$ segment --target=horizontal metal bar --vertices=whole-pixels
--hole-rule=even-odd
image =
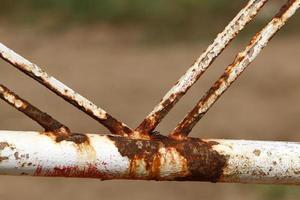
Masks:
[[[169,91],[163,98],[160,102],[154,109],[143,121],[136,130],[141,133],[148,134],[152,132],[173,107],[181,98],[196,82],[201,76],[221,53],[226,47],[248,23],[252,20],[267,1],[268,0],[250,0],[247,4],[234,18],[225,28],[222,32],[218,34],[216,38],[213,42],[200,56],[195,62],[188,70],[180,79]]]
[[[95,178],[104,180],[115,179],[130,179],[172,181],[199,181],[243,183],[300,184],[300,143],[235,140],[203,140],[195,138],[187,138],[183,140],[177,140],[158,135],[153,136],[150,140],[138,140],[112,135],[74,134],[66,138],[61,138],[50,132],[32,132],[0,131],[0,175],[22,175],[56,177],[70,177]]]
[[[44,71],[38,66],[32,63],[4,45],[0,43],[0,57],[9,63],[13,66],[39,82],[53,92],[68,102],[72,104],[103,125],[108,129],[109,129],[111,133],[121,135],[129,135],[134,132],[126,125],[113,117],[104,110],[93,103],[75,91]]]

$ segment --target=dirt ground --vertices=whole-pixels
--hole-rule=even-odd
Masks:
[[[114,29],[94,27],[51,33],[35,29],[6,27],[0,29],[0,41],[35,63],[41,65],[44,69],[94,102],[104,108],[118,119],[122,120],[132,127],[137,126],[164,94],[177,80],[211,41],[180,42],[174,44],[154,45],[150,42],[141,42],[139,35],[128,31]],[[282,35],[275,38],[259,57],[212,109],[193,131],[192,136],[204,138],[217,138],[296,141],[300,140],[300,128],[299,124],[300,114],[300,68],[298,63],[300,51],[300,39],[298,35],[290,36]],[[232,184],[193,183],[175,182],[113,181],[102,182],[98,180],[85,179],[11,177],[1,176],[0,181],[0,200],[29,199],[33,200],[68,199],[76,200],[91,199],[125,200],[138,199],[182,199],[276,199],[299,199],[300,192],[298,187],[282,187]],[[75,132],[108,133],[99,124],[77,110],[7,64],[0,61],[0,81],[20,95],[66,124]],[[161,133],[168,133],[185,115],[215,80],[219,77],[226,66],[231,63],[235,55],[247,42],[243,40],[234,41],[197,84],[160,125],[158,129]],[[36,124],[4,103],[0,101],[0,130],[41,130]]]

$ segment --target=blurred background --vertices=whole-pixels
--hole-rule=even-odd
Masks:
[[[244,5],[247,1],[205,0],[84,0],[22,0],[18,1],[0,0],[0,41],[6,45],[38,65],[112,114],[132,127],[136,127],[167,91]],[[193,131],[192,136],[204,138],[248,139],[265,140],[299,141],[300,97],[300,71],[298,60],[300,41],[299,35],[300,13],[297,13],[277,35],[249,68],[201,121]],[[228,184],[127,181],[110,181],[104,182],[88,179],[9,177],[1,176],[0,181],[0,199],[30,199],[34,200],[67,199],[79,200],[84,199],[174,199],[253,199],[288,200],[299,199],[300,189],[292,186],[269,186]],[[66,124],[75,132],[92,133],[108,133],[100,125],[12,67],[1,60],[0,77],[2,83],[32,103]],[[168,133],[196,103],[202,95],[222,73],[226,66],[232,62],[236,54],[243,49],[253,35],[267,23],[285,1],[271,0],[260,13],[231,44],[206,73],[161,124],[157,129],[162,133]],[[36,124],[4,103],[0,101],[0,130],[41,130]]]

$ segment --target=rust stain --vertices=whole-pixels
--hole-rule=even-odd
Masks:
[[[4,150],[6,147],[10,147],[10,145],[6,142],[0,142],[0,150]]]
[[[253,152],[256,156],[260,156],[261,152],[259,149],[254,150]]]
[[[287,11],[289,10],[292,5],[297,1],[295,0],[288,0],[288,2],[283,6],[281,8],[279,12],[274,18],[281,20],[283,17],[283,16],[286,12]]]
[[[179,92],[171,94],[166,100],[165,100],[161,102],[163,109],[162,109],[158,111],[149,118],[146,118],[136,130],[144,134],[149,134],[153,133],[154,129],[169,112],[179,100],[179,98],[183,96],[186,92]]]
[[[16,160],[20,160],[21,159],[19,155],[19,152],[15,152],[14,155],[14,156]]]
[[[42,175],[43,168],[41,166],[37,166],[36,170],[35,171],[34,176],[38,176]]]
[[[223,174],[223,170],[227,164],[227,158],[211,148],[218,143],[206,142],[199,139],[192,138],[188,138],[185,140],[180,141],[168,138],[163,136],[155,137],[148,141],[146,140],[127,140],[123,138],[108,136],[115,144],[122,156],[127,156],[130,160],[130,167],[128,177],[134,177],[138,166],[136,166],[139,160],[144,160],[146,164],[146,169],[150,175],[145,179],[162,180],[193,181],[204,181],[217,182]],[[161,156],[164,156],[159,153],[160,148],[172,149],[176,150],[185,159],[183,165],[186,165],[187,169],[183,170],[181,174],[177,174],[172,177],[161,177],[160,171],[161,165]]]
[[[5,157],[0,156],[0,162],[5,161],[3,160],[8,160],[10,158],[6,156],[3,156]]]
[[[44,112],[43,112],[36,107],[30,104],[30,103],[23,99],[13,92],[6,87],[0,84],[0,89],[1,87],[0,94],[0,98],[12,106],[26,115],[30,118],[35,121],[40,125],[47,131],[68,132],[66,133],[70,132],[68,128],[56,120],[51,117],[51,116]]]
[[[264,6],[267,1],[263,0],[264,1],[255,1],[250,3],[246,5],[243,9],[230,23],[232,25],[226,27],[224,31],[220,33],[214,41],[200,57],[196,60],[192,66],[184,75],[171,89],[154,109],[143,121],[136,130],[144,134],[150,134],[174,106],[176,104],[204,73],[210,66],[214,61],[227,46],[237,35],[257,14],[260,9]],[[184,134],[186,135],[191,131],[187,128],[186,130],[183,130]],[[191,122],[192,126],[197,123]],[[179,132],[174,133],[179,135]]]
[[[127,126],[121,122],[114,118],[103,110],[95,105],[87,99],[86,99],[62,83],[58,85],[51,82],[50,79],[58,81],[53,77],[49,75],[44,71],[36,65],[15,53],[9,56],[7,56],[13,52],[5,52],[11,50],[7,48],[4,52],[0,52],[0,57],[22,72],[26,74],[30,77],[37,81],[53,92],[57,95],[61,97],[66,101],[70,103],[78,108],[87,114],[91,117],[99,122],[107,128],[114,134],[120,134],[118,135],[128,136],[134,132]],[[24,62],[21,62],[13,58],[13,56],[17,56]],[[99,110],[105,114],[100,116],[96,114]],[[48,131],[54,129],[45,129]],[[60,90],[63,89],[63,91]]]
[[[45,135],[53,139],[58,144],[64,141],[75,143],[74,144],[77,149],[78,157],[79,161],[80,159],[85,160],[94,160],[96,157],[96,152],[94,148],[90,143],[89,137],[85,134],[75,133],[71,133],[63,134],[60,132],[43,132],[40,134]]]
[[[89,138],[86,136],[88,135],[76,133],[72,133],[69,135],[61,135],[59,134],[54,136],[56,137],[55,140],[56,142],[67,141],[74,142],[74,143],[79,145],[80,144],[87,143],[85,144],[90,144]]]
[[[34,174],[34,176],[38,176],[55,177],[67,177],[86,178],[98,178],[102,180],[107,180],[112,178],[107,175],[104,175],[104,174],[100,172],[96,165],[91,164],[87,164],[87,165],[83,167],[73,166],[75,167],[67,166],[55,166],[53,170],[45,169],[44,169],[40,166],[38,166]]]
[[[266,27],[272,28],[274,32],[271,32],[270,36],[264,38],[264,34],[267,34],[267,29],[265,28],[261,31],[256,34],[255,35],[247,46],[245,50],[237,55],[233,63],[227,67],[224,73],[201,99],[190,113],[185,117],[183,121],[179,123],[171,135],[175,138],[186,137],[190,133],[192,129],[197,123],[206,113],[214,104],[220,97],[231,85],[244,71],[256,56],[255,51],[258,47],[258,54],[262,49],[272,38],[279,29],[283,26],[289,16],[285,15],[290,11],[296,0],[288,0],[287,4],[284,5],[279,12]],[[268,39],[266,42],[260,43],[262,39]]]
[[[180,122],[171,134],[171,137],[180,139],[188,136],[191,131],[193,128],[197,123],[208,111],[212,106],[221,96],[228,88],[228,85],[230,85],[229,78],[232,73],[234,73],[233,70],[245,57],[245,56],[239,54],[235,59],[235,60],[232,64],[228,66],[224,73],[222,75],[207,92],[200,100],[197,104],[192,110],[184,119],[181,123]],[[224,85],[226,86],[226,89],[220,92],[219,91],[223,84]]]

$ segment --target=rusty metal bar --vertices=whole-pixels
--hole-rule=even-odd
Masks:
[[[287,21],[297,10],[300,6],[300,0],[289,0],[287,4],[283,6],[278,14],[273,18],[269,24],[253,37],[250,43],[245,50],[239,53],[236,57],[233,63],[227,67],[224,73],[201,99],[190,113],[179,123],[175,129],[171,134],[172,137],[186,137],[197,123],[206,113],[221,96],[231,85],[253,61],[267,44],[270,40],[284,25]]]
[[[300,184],[300,143],[251,141],[239,140],[203,140],[195,138],[187,138],[183,140],[177,140],[162,136],[148,140],[140,140],[117,136],[107,135],[81,134],[75,134],[67,139],[58,139],[54,133],[48,132],[26,132],[0,131],[0,175],[22,175],[56,177],[68,177],[95,178],[103,180],[118,179],[125,179],[171,181],[198,181],[242,183]]]
[[[164,97],[161,101],[147,117],[143,121],[136,130],[141,133],[148,134],[152,132],[160,122],[180,99],[195,83],[206,70],[210,66],[214,60],[236,36],[245,26],[249,22],[252,20],[267,1],[268,0],[250,0],[247,4],[228,25],[217,37],[214,41],[189,69]]]
[[[4,85],[0,84],[0,98],[18,110],[23,113],[30,118],[35,121],[45,129],[45,131],[51,131],[59,133],[62,133],[66,135],[70,133],[70,132],[69,128],[56,120],[46,113],[43,112],[25,100],[21,98],[6,87]]]
[[[4,45],[0,43],[0,57],[9,63],[16,68],[23,72],[49,89],[56,94],[61,97],[68,102],[72,104],[106,127],[111,133],[125,136],[129,135],[133,132],[128,126],[121,122],[117,120],[106,112],[102,108],[98,107],[93,103],[56,79],[48,74],[39,67],[16,53]]]
[[[120,179],[170,181],[204,181],[213,182],[242,183],[295,184],[300,185],[300,143],[236,140],[202,139],[187,137],[192,128],[256,57],[274,35],[296,11],[300,6],[300,0],[290,0],[267,26],[252,39],[250,43],[243,52],[239,53],[233,63],[227,67],[226,71],[196,106],[168,137],[152,132],[160,121],[197,80],[240,30],[252,19],[267,0],[251,0],[247,5],[217,38],[214,42],[166,96],[155,109],[135,131],[113,118],[104,111],[27,60],[0,43],[0,56],[15,67],[33,78],[107,127],[114,135],[79,134],[71,133],[68,128],[19,97],[4,86],[0,84],[0,98],[16,108],[37,122],[45,128],[46,132],[0,131],[0,175],[26,175],[33,176],[95,178],[103,180]]]

